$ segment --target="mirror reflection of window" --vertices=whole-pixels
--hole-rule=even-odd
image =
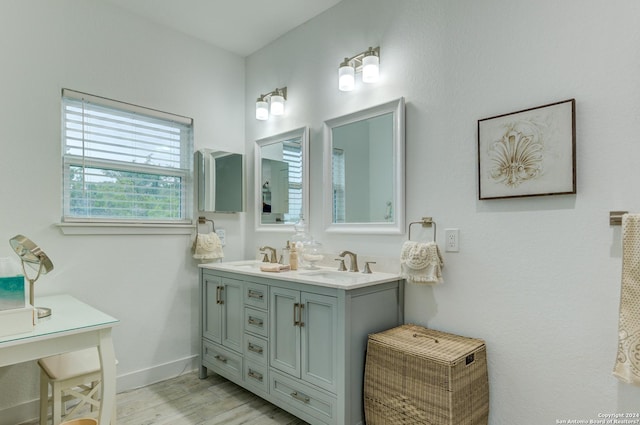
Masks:
[[[346,184],[345,179],[345,159],[344,155],[345,153],[343,149],[333,148],[332,170],[333,192],[333,223],[345,223],[345,203],[346,199],[345,188]]]
[[[302,177],[303,173],[302,168],[302,150],[299,138],[293,140],[285,141],[283,145],[283,161],[288,164],[288,196],[289,206],[288,211],[285,215],[285,223],[295,223],[299,221],[302,215],[302,200],[303,184]]]

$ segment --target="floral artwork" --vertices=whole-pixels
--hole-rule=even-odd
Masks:
[[[478,121],[479,199],[488,199],[576,193],[575,180],[575,99],[484,119]]]

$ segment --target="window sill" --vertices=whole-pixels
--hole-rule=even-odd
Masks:
[[[152,224],[146,223],[142,224],[130,223],[58,223],[57,225],[64,235],[171,235],[192,234],[196,226],[189,224]]]

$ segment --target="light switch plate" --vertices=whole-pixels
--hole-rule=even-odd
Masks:
[[[225,246],[226,244],[226,230],[224,229],[216,229],[215,231],[219,238],[222,246]]]

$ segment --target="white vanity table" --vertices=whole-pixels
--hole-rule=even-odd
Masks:
[[[91,347],[98,347],[102,369],[101,408],[99,420],[101,424],[111,424],[111,415],[115,401],[116,385],[115,357],[111,333],[112,327],[117,324],[118,320],[68,295],[36,297],[36,304],[45,305],[53,310],[51,317],[36,324],[31,332],[0,337],[0,367],[38,359],[49,356]]]
[[[365,353],[368,334],[391,328],[403,323],[404,282],[399,275],[384,273],[367,274],[336,271],[332,269],[304,270],[273,273],[260,271],[258,261],[200,264],[201,315],[201,364],[200,377],[205,378],[209,369],[312,424],[356,425],[364,423],[362,394]]]

